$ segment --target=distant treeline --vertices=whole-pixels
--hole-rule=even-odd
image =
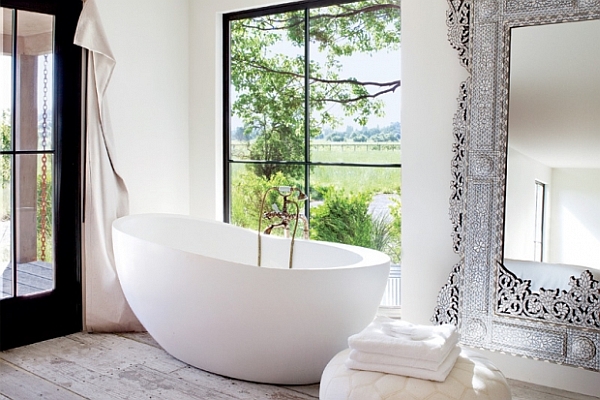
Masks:
[[[370,128],[366,126],[357,129],[348,125],[344,131],[334,131],[330,129],[324,129],[323,132],[315,138],[335,142],[399,142],[401,138],[401,126],[400,122],[395,122],[382,128],[378,126]]]
[[[366,126],[359,128],[355,128],[351,126],[347,126],[345,130],[334,130],[326,128],[314,139],[324,140],[334,142],[399,142],[401,138],[401,126],[400,122],[394,122],[387,126],[380,128],[379,126],[370,128]],[[232,133],[232,139],[236,141],[249,141],[255,139],[258,135],[257,131],[247,130],[246,134],[243,127],[238,127]]]

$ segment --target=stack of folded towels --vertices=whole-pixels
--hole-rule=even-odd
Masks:
[[[388,373],[435,381],[443,382],[451,371],[459,355],[458,334],[454,325],[447,324],[436,326],[414,325],[410,323],[385,317],[377,317],[370,325],[361,332],[352,336],[348,340],[350,351],[346,364],[347,368]]]

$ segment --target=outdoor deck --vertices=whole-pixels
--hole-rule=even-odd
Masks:
[[[35,261],[29,263],[17,264],[17,294],[20,296],[49,290],[54,287],[54,273],[53,264],[40,261]],[[2,285],[0,294],[0,298],[10,297],[14,294],[12,293],[13,281],[13,266],[9,264],[4,270],[2,274]]]

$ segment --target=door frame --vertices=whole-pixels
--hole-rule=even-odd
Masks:
[[[81,331],[83,326],[82,301],[82,226],[82,175],[83,109],[83,50],[72,42],[82,6],[82,0],[2,0],[2,7],[55,15],[54,40],[55,124],[54,187],[54,242],[55,288],[50,291],[19,297],[10,297],[0,300],[0,351]]]

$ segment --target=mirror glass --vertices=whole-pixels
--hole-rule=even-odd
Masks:
[[[504,265],[521,279],[532,279],[531,289],[535,291],[542,287],[568,289],[569,277],[573,275],[579,277],[583,269],[589,269],[597,280],[600,275],[600,45],[600,20],[592,20],[554,24],[511,28],[508,139],[504,240]]]

